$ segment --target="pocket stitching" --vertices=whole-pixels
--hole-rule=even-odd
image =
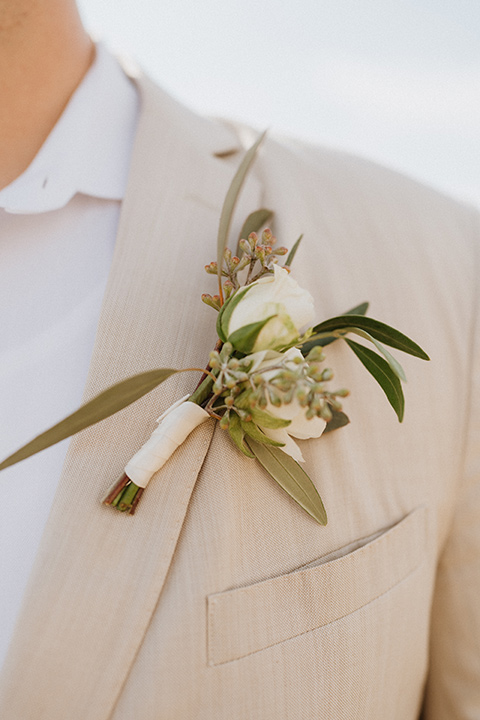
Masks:
[[[325,568],[335,568],[337,572],[342,565],[353,562],[357,563],[362,561],[363,556],[374,549],[389,553],[387,547],[393,543],[398,544],[403,532],[408,531],[406,524],[409,519],[412,526],[412,533],[418,538],[423,538],[425,544],[426,532],[427,506],[418,506],[378,537],[350,553],[329,562],[311,567],[301,567],[288,573],[255,583],[251,585],[213,594],[207,597],[208,609],[207,642],[208,662],[210,666],[222,665],[226,663],[235,661],[308,633],[336,622],[360,610],[392,590],[397,585],[402,582],[411,574],[416,571],[421,561],[421,556],[412,556],[405,573],[394,578],[394,582],[383,588],[375,595],[364,602],[360,599],[361,604],[337,617],[300,632],[292,630],[292,634],[249,651],[245,652],[237,647],[235,656],[227,659],[216,660],[216,656],[222,655],[219,639],[219,630],[222,626],[222,622],[215,618],[218,607],[216,596],[227,596],[232,592],[237,600],[252,592],[252,588],[259,588],[273,582],[274,591],[276,582],[284,582],[287,577],[303,574],[313,577],[329,572]],[[416,524],[411,522],[416,515]],[[403,530],[398,531],[401,525]],[[231,649],[232,656],[235,651]]]
[[[424,564],[423,561],[417,563],[408,573],[399,579],[391,586],[351,612],[349,612],[327,623],[323,623],[318,626],[296,634],[282,640],[265,645],[257,649],[228,660],[216,662],[212,661],[208,663],[209,667],[214,667],[240,661],[251,656],[268,649],[291,641],[308,634],[328,627],[338,622],[359,612],[378,600],[391,592],[399,585],[405,581],[419,569]]]

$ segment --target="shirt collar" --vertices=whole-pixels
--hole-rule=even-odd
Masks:
[[[20,176],[0,192],[0,207],[11,213],[25,214],[46,212],[64,207],[77,192],[102,199],[121,200],[125,193],[131,152],[138,118],[139,100],[135,87],[103,44],[99,43],[96,47],[96,59],[72,96],[60,118],[30,165]]]

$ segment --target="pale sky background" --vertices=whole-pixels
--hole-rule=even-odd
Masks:
[[[472,0],[242,0],[78,0],[87,27],[108,42],[111,48],[136,58],[147,72],[175,97],[199,112],[236,118],[263,130],[267,126],[277,131],[363,155],[397,169],[480,207],[480,1]]]

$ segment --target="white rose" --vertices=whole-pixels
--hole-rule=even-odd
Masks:
[[[274,274],[265,276],[238,292],[226,306],[224,312],[219,315],[219,333],[237,349],[247,354],[263,350],[280,350],[293,344],[298,340],[301,330],[309,326],[314,318],[313,298],[309,292],[301,288],[283,267],[274,266]]]
[[[290,424],[284,428],[272,429],[259,426],[265,435],[274,440],[284,444],[280,449],[298,462],[304,462],[302,452],[293,438],[305,440],[303,439],[317,438],[321,436],[326,426],[326,421],[317,417],[306,419],[306,408],[302,407],[295,398],[291,403],[277,407],[268,402],[264,411],[283,420],[290,420]],[[260,352],[252,355],[253,363],[252,369],[256,371],[265,369],[272,365],[276,365],[282,359],[292,359],[296,356],[302,357],[301,351],[296,348],[291,348],[286,353]],[[273,369],[271,373],[262,373],[267,380],[273,378],[278,371]]]

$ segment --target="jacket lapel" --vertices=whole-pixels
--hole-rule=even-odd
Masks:
[[[102,506],[99,500],[126,463],[154,429],[156,417],[174,401],[192,389],[199,376],[185,373],[174,377],[148,396],[72,440],[60,484],[25,598],[23,608],[4,671],[0,707],[0,717],[60,720],[104,720],[110,716],[159,598],[196,479],[213,434],[214,422],[200,426],[151,483],[134,518]],[[202,367],[215,340],[214,313],[200,302],[201,291],[214,289],[214,280],[204,273],[203,265],[215,258],[215,240],[222,201],[239,160],[225,159],[238,148],[238,140],[223,127],[195,117],[143,78],[138,79],[142,108],[128,187],[85,396],[89,398],[117,380],[153,367]],[[243,195],[238,217],[258,207],[258,184],[251,177]]]

